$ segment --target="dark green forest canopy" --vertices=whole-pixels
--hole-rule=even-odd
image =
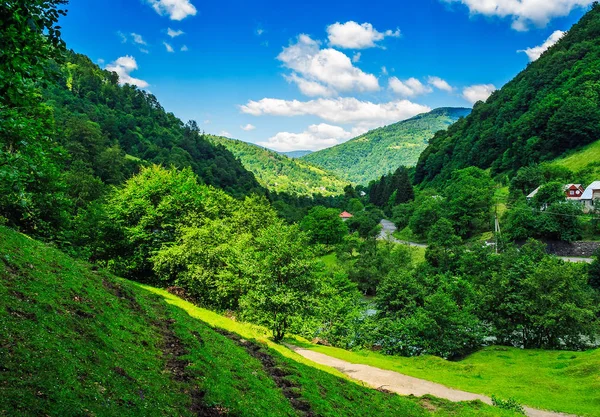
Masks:
[[[302,159],[321,167],[343,178],[358,184],[366,184],[396,170],[400,166],[410,167],[415,165],[421,152],[426,148],[428,142],[438,130],[443,130],[460,118],[469,114],[470,109],[464,108],[440,108],[427,113],[416,116],[410,119],[373,130],[342,144],[303,156]]]
[[[59,79],[43,91],[47,102],[53,109],[59,141],[66,147],[73,159],[85,161],[104,182],[120,183],[129,176],[135,165],[152,163],[181,168],[190,167],[206,184],[221,188],[237,198],[255,192],[264,193],[256,180],[227,149],[221,146],[210,143],[202,133],[196,123],[192,121],[186,124],[162,107],[154,95],[130,85],[119,86],[117,74],[101,69],[86,56],[70,52],[67,56],[67,62],[59,68]]]
[[[514,172],[520,167],[553,159],[569,150],[579,148],[600,138],[600,8],[596,2],[587,14],[556,44],[501,89],[493,93],[485,103],[477,102],[471,115],[453,125],[445,132],[438,132],[420,157],[416,170],[415,179],[417,183],[437,181],[448,179],[453,171],[470,166],[492,169],[492,174]]]

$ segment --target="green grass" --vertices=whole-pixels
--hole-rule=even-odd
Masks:
[[[60,252],[4,227],[0,227],[0,381],[0,416],[182,416],[205,415],[189,408],[194,404],[228,416],[294,416],[298,414],[277,380],[257,357],[249,354],[247,348],[214,331],[215,326],[237,333],[247,339],[253,339],[284,373],[296,396],[318,416],[437,416],[441,417],[514,416],[510,413],[487,406],[479,402],[454,404],[434,398],[417,399],[379,392],[341,377],[338,371],[324,367],[325,372],[282,346],[271,342],[262,328],[234,321],[197,307],[164,291],[123,280],[68,257]],[[173,351],[174,344],[184,350]],[[174,370],[173,363],[178,363],[180,368]]]
[[[488,347],[460,361],[454,362],[431,356],[426,356],[411,358],[388,356],[376,352],[366,351],[352,352],[337,348],[313,345],[298,339],[301,346],[350,362],[369,365],[440,383],[447,386],[490,396],[495,395],[501,398],[515,398],[518,402],[536,408],[573,413],[584,416],[600,416],[600,349],[583,352],[529,350],[501,347]]]
[[[574,172],[581,170],[591,163],[596,163],[600,162],[600,141],[596,141],[564,157],[554,160],[553,164],[564,166]]]
[[[421,238],[415,235],[409,227],[408,226],[401,230],[396,230],[393,234],[393,235],[396,239],[418,243],[427,243],[426,239]]]

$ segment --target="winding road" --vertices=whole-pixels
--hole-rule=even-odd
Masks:
[[[492,399],[486,396],[454,389],[437,383],[409,376],[396,372],[361,364],[356,364],[341,360],[321,353],[291,345],[287,345],[291,350],[316,363],[332,367],[354,379],[363,382],[372,387],[384,389],[402,395],[414,395],[419,397],[427,394],[446,399],[454,402],[479,400],[492,406]],[[524,407],[527,416],[532,417],[576,417],[575,415],[567,414]]]

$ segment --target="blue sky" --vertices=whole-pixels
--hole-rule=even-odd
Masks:
[[[471,106],[475,100],[485,98],[512,78],[575,23],[586,11],[592,0],[501,0],[328,1],[278,2],[273,1],[129,0],[72,0],[62,24],[64,38],[71,49],[87,55],[101,66],[118,72],[122,82],[134,83],[156,95],[164,107],[185,121],[195,119],[206,132],[225,135],[280,150],[319,149],[345,141],[369,129],[398,121],[440,106]]]

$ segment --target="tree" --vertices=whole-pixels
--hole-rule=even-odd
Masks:
[[[317,206],[310,209],[308,213],[300,223],[300,229],[307,233],[313,243],[332,244],[339,243],[348,232],[348,227],[341,218],[337,209],[329,209],[322,206]]]
[[[61,38],[60,28],[57,24],[60,16],[66,14],[60,7],[67,2],[60,0],[7,0],[0,5],[0,92],[0,210],[11,224],[22,227],[24,231],[47,237],[51,236],[64,224],[68,202],[64,196],[64,185],[60,179],[60,167],[58,162],[61,152],[56,142],[52,139],[53,133],[52,116],[49,107],[42,104],[39,81],[47,81],[52,73],[47,61],[53,59],[59,60],[64,44]]]
[[[556,203],[566,201],[564,189],[564,185],[559,182],[550,182],[541,186],[538,191],[533,198],[533,204],[537,207],[535,208],[546,209],[550,205]]]
[[[313,299],[318,291],[318,280],[315,270],[314,258],[306,236],[295,226],[287,226],[279,222],[264,229],[256,239],[256,248],[253,260],[248,273],[250,277],[250,288],[247,294],[242,297],[241,303],[244,316],[258,323],[267,326],[272,332],[275,342],[281,341],[294,321],[301,319],[309,313]]]

